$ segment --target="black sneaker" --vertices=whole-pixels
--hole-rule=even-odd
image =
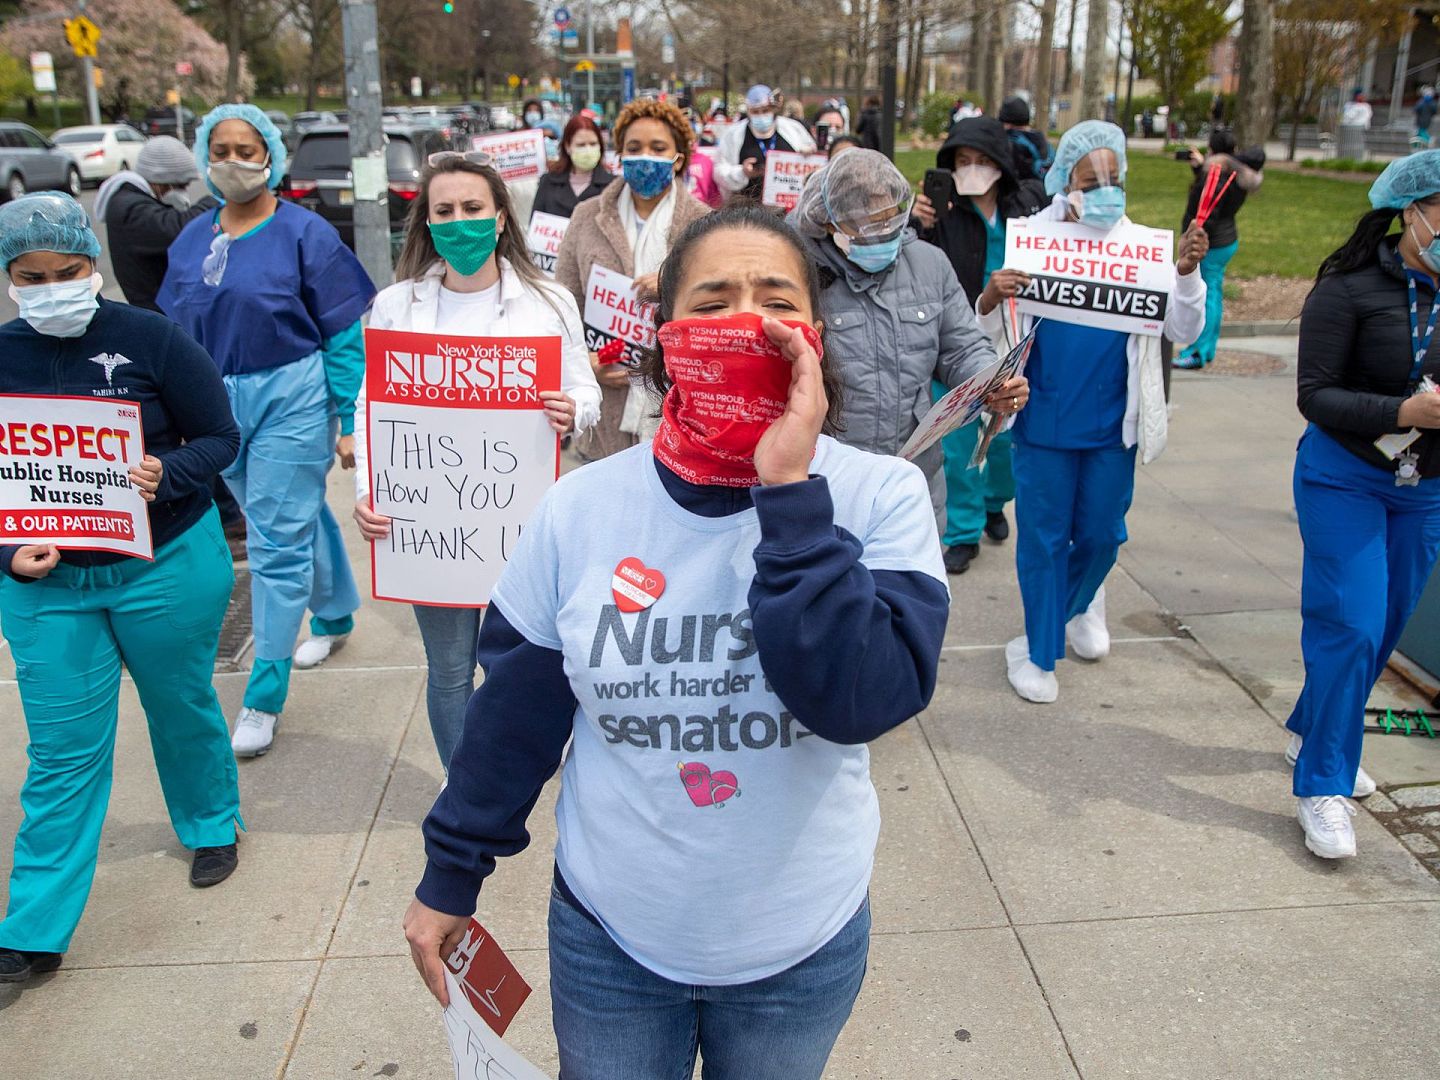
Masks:
[[[225,846],[200,848],[195,851],[189,880],[193,886],[201,888],[212,886],[222,882],[232,874],[238,865],[237,845],[233,843]]]
[[[63,959],[63,953],[25,951],[0,948],[0,983],[17,983],[27,981],[32,975],[52,972],[59,968]]]
[[[1000,543],[1008,539],[1010,535],[1010,526],[1003,511],[987,512],[986,523],[984,527],[985,535],[995,542]]]
[[[968,569],[972,560],[979,554],[979,543],[953,545],[944,551],[944,564],[947,574],[955,575],[964,574]]]

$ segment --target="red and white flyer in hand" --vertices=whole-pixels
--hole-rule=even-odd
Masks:
[[[789,210],[794,208],[807,179],[811,174],[825,167],[829,159],[825,154],[804,154],[777,150],[766,154],[761,204],[780,207]]]
[[[502,1036],[532,990],[482,924],[471,918],[465,937],[446,961],[445,979],[450,1002],[444,1013],[444,1021],[458,1080],[549,1080],[542,1073],[505,1042]]]
[[[494,160],[496,169],[507,184],[522,180],[538,180],[547,170],[543,130],[537,129],[527,129],[518,131],[473,136],[471,142],[472,149],[489,153]]]
[[[76,396],[0,395],[0,544],[52,544],[63,549],[114,552],[148,560],[154,557],[147,504],[129,480],[129,469],[138,466],[145,453],[140,408],[136,403]]]
[[[559,439],[545,417],[540,392],[560,389],[561,346],[560,337],[479,338],[366,329],[367,439],[372,509],[392,519],[389,538],[372,543],[372,587],[375,598],[438,606],[483,607],[531,514],[559,474]]]

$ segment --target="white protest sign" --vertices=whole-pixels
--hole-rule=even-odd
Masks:
[[[530,225],[527,237],[527,245],[533,259],[542,272],[551,278],[555,277],[556,256],[569,224],[569,219],[561,216],[540,212],[533,212],[531,218]]]
[[[652,348],[655,340],[654,304],[640,302],[636,297],[634,280],[618,272],[594,263],[587,285],[583,318],[588,349],[594,353],[617,339],[625,342],[622,361],[631,367],[638,363],[641,352]]]
[[[973,422],[980,416],[986,400],[1007,381],[1022,374],[1035,338],[1035,330],[1040,324],[1037,319],[1027,335],[1008,353],[940,398],[931,408],[899,452],[900,457],[912,460],[944,436]]]
[[[483,607],[539,499],[559,475],[559,440],[545,418],[539,392],[560,389],[560,341],[559,337],[501,338],[454,337],[366,329],[367,431],[372,509],[393,519],[389,538],[372,543],[372,587],[375,598],[439,606]]]
[[[507,184],[520,180],[538,180],[548,170],[544,141],[544,132],[538,128],[518,131],[473,136],[471,142],[472,149],[487,152],[494,160],[495,168]]]
[[[762,198],[762,204],[787,209],[794,209],[807,178],[828,163],[828,156],[821,154],[803,154],[777,150],[766,154]]]
[[[444,1011],[443,1020],[454,1063],[456,1080],[551,1080],[546,1075],[518,1053],[480,1017],[463,992],[454,975],[446,969],[444,975],[450,1003]]]
[[[1005,267],[1030,274],[1032,282],[1019,298],[1020,311],[1061,321],[1150,336],[1160,336],[1175,280],[1172,231],[1122,223],[1105,232],[1074,222],[1029,218],[1012,219],[1006,223]]]
[[[64,396],[0,395],[0,544],[53,544],[63,549],[105,551],[152,559],[153,553],[147,504],[128,479],[129,470],[139,464],[145,453],[139,405],[110,399]]]

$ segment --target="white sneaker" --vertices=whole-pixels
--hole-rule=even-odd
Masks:
[[[277,714],[244,707],[238,715],[232,739],[232,749],[236,757],[254,757],[263,756],[271,747],[279,718]]]
[[[341,648],[348,639],[349,633],[338,635],[316,635],[305,640],[297,647],[293,655],[293,663],[296,668],[309,669],[320,665],[335,651]]]
[[[1105,593],[1103,585],[1097,592],[1087,610],[1071,619],[1066,628],[1066,640],[1081,660],[1096,661],[1106,657],[1110,650],[1110,636],[1106,624]]]
[[[1377,785],[1363,768],[1358,767],[1352,797],[1358,799],[1367,797],[1377,791]],[[1298,760],[1298,755],[1304,742],[1298,734],[1292,733],[1285,752],[1285,758],[1288,764],[1293,768]]]
[[[1058,695],[1058,683],[1054,673],[1042,670],[1029,659],[1028,640],[1022,636],[1008,643],[1005,652],[1008,679],[1017,694],[1027,701],[1044,704],[1056,702]]]
[[[1354,806],[1342,796],[1319,796],[1298,798],[1297,815],[1305,834],[1307,848],[1319,857],[1333,859],[1354,857],[1357,851],[1352,819],[1357,812]]]

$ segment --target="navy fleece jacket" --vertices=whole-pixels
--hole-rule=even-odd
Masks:
[[[829,487],[824,477],[770,488],[739,489],[693,486],[654,462],[669,496],[691,513],[718,518],[755,506],[761,530],[749,600],[760,663],[784,705],[815,735],[840,743],[869,742],[924,709],[933,693],[949,605],[944,584],[919,572],[871,571],[860,563],[861,543],[834,523]],[[557,771],[578,707],[565,673],[563,653],[530,643],[493,603],[488,609],[479,634],[477,658],[487,677],[468,705],[463,735],[449,766],[449,779],[423,825],[428,862],[416,895],[427,906],[456,916],[472,914],[482,881],[494,870],[496,857],[516,854],[530,843],[526,822],[547,780]]]

